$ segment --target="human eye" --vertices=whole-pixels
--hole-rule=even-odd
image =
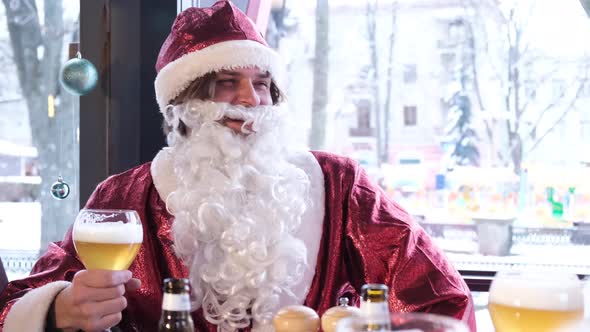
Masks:
[[[219,79],[216,81],[216,85],[223,87],[232,87],[236,85],[237,81],[234,79]]]
[[[254,84],[255,87],[259,89],[268,89],[270,86],[270,82],[264,81],[255,81]]]

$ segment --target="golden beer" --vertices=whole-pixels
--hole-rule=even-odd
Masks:
[[[141,225],[135,224],[111,223],[87,223],[75,225],[73,235],[74,243],[77,253],[87,269],[123,270],[128,269],[135,258],[140,248],[143,236]]]
[[[574,276],[565,276],[557,278],[552,274],[524,275],[518,276],[498,276],[493,282],[490,291],[489,310],[496,332],[511,332],[530,331],[541,332],[558,331],[583,319],[584,312],[583,297],[580,281]]]
[[[546,331],[558,331],[582,319],[584,313],[582,308],[575,310],[566,311],[558,310],[551,310],[533,309],[490,303],[489,310],[492,319],[497,332],[510,331],[537,331],[541,332]]]
[[[102,243],[75,241],[75,246],[79,256],[87,269],[121,270],[128,269],[137,254],[142,243],[128,243],[124,244],[114,243]]]

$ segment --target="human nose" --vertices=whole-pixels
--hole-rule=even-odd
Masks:
[[[260,105],[260,98],[257,93],[255,89],[252,81],[248,80],[242,80],[240,83],[237,96],[236,103],[237,104],[247,107],[252,107]]]

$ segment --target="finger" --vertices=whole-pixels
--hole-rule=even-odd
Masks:
[[[101,325],[102,325],[106,326],[105,330],[116,325],[122,320],[122,314],[123,313],[119,312],[118,313],[114,313],[103,317],[100,319]]]
[[[88,324],[84,330],[91,331],[102,332],[118,324],[122,319],[122,312],[116,313],[104,316],[99,319]]]
[[[131,279],[132,275],[130,271],[126,270],[122,271],[100,270],[82,270],[77,273],[74,277],[74,282],[80,282],[84,285],[88,287],[100,288],[111,287],[121,285],[125,283]]]
[[[95,312],[98,317],[101,317],[123,311],[127,306],[127,299],[122,296],[117,298],[104,301],[95,303],[94,307],[96,311]]]
[[[134,291],[140,289],[141,285],[141,281],[139,279],[133,278],[132,277],[125,285],[126,292],[127,291]]]
[[[125,293],[125,285],[119,285],[119,286],[103,288],[83,287],[85,286],[74,288],[73,293],[73,298],[75,303],[88,302],[98,302],[117,298],[123,296]]]

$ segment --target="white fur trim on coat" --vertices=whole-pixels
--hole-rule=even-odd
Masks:
[[[272,49],[255,41],[247,40],[234,40],[218,43],[197,51],[192,52],[181,57],[163,67],[156,76],[155,85],[156,98],[161,111],[167,105],[185,89],[197,78],[209,73],[225,69],[230,69],[254,66],[270,72],[278,84],[282,75],[282,68],[280,56]]]
[[[150,168],[150,172],[157,191],[162,201],[166,202],[170,193],[176,189],[178,185],[174,170],[173,161],[169,147],[165,147],[157,153],[156,157],[153,160]]]
[[[30,291],[15,303],[11,308],[5,320],[3,332],[44,332],[47,315],[50,306],[57,294],[70,285],[70,282],[64,281],[56,281]]]

